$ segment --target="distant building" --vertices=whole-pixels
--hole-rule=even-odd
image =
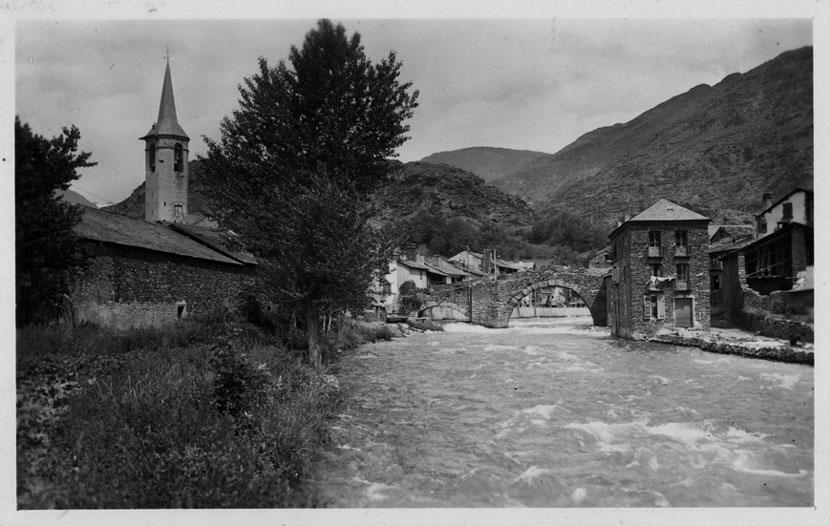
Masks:
[[[655,204],[618,226],[609,236],[611,243],[611,271],[607,280],[608,321],[614,335],[626,338],[639,338],[647,336],[662,328],[696,328],[708,330],[710,326],[709,255],[708,218],[662,198]]]
[[[602,249],[597,252],[594,256],[589,259],[588,267],[596,269],[607,269],[611,267],[611,255],[612,251],[610,246]]]
[[[709,270],[710,278],[710,288],[711,294],[710,299],[714,314],[714,309],[720,310],[723,304],[724,258],[752,242],[754,238],[754,226],[748,225],[730,225],[716,227],[711,235],[709,248],[710,266]]]
[[[738,322],[746,304],[748,295],[757,300],[755,307],[783,311],[812,308],[814,299],[813,283],[814,265],[814,197],[812,191],[799,188],[793,190],[773,203],[770,194],[763,195],[761,210],[755,217],[755,238],[718,257],[722,270],[721,283],[724,313],[730,321]]]
[[[496,258],[497,255],[493,249],[486,249],[481,253],[465,250],[448,259],[448,261],[465,270],[483,275],[501,275],[524,271],[534,268],[533,262],[509,262]]]
[[[188,214],[188,137],[177,121],[169,63],[166,67],[157,122],[141,140],[145,141],[145,209],[144,220],[84,207],[80,223],[74,228],[87,259],[86,265],[77,269],[72,281],[70,298],[75,323],[90,322],[119,328],[165,324],[193,313],[236,309],[244,294],[249,293],[257,263],[249,253],[228,250],[222,232],[208,226],[210,222],[202,214]]]

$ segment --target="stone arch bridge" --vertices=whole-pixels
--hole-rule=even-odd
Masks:
[[[433,287],[429,294],[422,294],[419,315],[435,307],[447,307],[462,313],[471,323],[496,328],[507,328],[513,310],[524,298],[535,290],[551,286],[557,286],[570,289],[579,295],[589,308],[595,325],[600,326],[607,326],[607,314],[606,297],[602,277],[594,271],[582,267],[552,266],[538,270],[526,271],[500,276],[497,280],[490,277],[481,278],[456,284]]]

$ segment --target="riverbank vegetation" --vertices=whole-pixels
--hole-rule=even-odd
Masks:
[[[391,338],[391,333],[347,321],[326,334],[326,365],[318,369],[308,364],[303,350],[289,349],[247,322],[216,316],[186,319],[164,328],[138,328],[120,332],[100,327],[56,325],[22,328],[17,331],[17,492],[19,509],[175,508],[184,507],[314,507],[322,504],[314,493],[303,486],[315,456],[328,441],[330,421],[341,400],[336,372],[338,352],[368,341]]]

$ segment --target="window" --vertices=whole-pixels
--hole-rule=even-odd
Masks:
[[[676,265],[677,276],[676,281],[675,288],[679,290],[687,290],[689,287],[689,264],[685,263],[681,263]]]
[[[757,233],[760,234],[766,234],[767,228],[766,216],[761,216],[757,218]]]
[[[661,244],[661,232],[659,231],[649,231],[649,246],[655,246],[659,247]]]
[[[181,143],[176,143],[174,150],[174,171],[179,172],[183,172],[183,148]]]
[[[183,203],[174,203],[173,208],[173,216],[177,218],[183,218],[184,216],[184,210]]]
[[[660,263],[650,263],[649,266],[650,272],[650,276],[657,277],[662,277],[662,264]]]
[[[676,230],[675,233],[675,256],[685,256],[689,255],[688,238],[688,230]]]
[[[787,221],[793,219],[793,204],[790,202],[784,202],[783,205],[783,214],[782,221]]]
[[[150,143],[148,147],[148,164],[151,172],[155,172],[156,158],[156,148],[154,143]]]
[[[661,231],[653,231],[649,231],[649,242],[648,255],[651,257],[656,257],[661,256]]]
[[[662,294],[653,294],[644,297],[644,320],[661,320],[665,318],[665,302]]]

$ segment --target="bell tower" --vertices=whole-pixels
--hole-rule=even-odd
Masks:
[[[146,135],[139,139],[145,141],[145,220],[153,222],[161,221],[185,223],[188,212],[188,150],[189,138],[177,121],[168,55],[157,121]]]

